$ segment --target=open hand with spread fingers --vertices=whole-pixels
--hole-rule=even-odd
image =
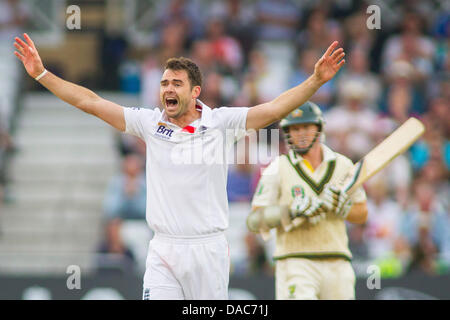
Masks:
[[[333,213],[342,218],[345,219],[348,215],[352,206],[352,202],[347,193],[343,190],[331,184],[327,184],[322,192],[321,197],[323,204],[327,211]]]
[[[345,55],[343,48],[336,49],[338,42],[334,41],[328,48],[324,54],[315,65],[314,71],[314,75],[319,82],[323,84],[333,78],[340,69],[345,63],[345,59],[343,59]]]
[[[22,62],[27,72],[31,77],[35,78],[42,74],[45,69],[37,50],[32,40],[28,35],[29,34],[24,33],[24,37],[25,41],[16,36],[14,45],[17,50],[14,53],[18,59]]]

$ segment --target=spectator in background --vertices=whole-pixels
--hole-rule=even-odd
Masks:
[[[166,60],[172,57],[183,56],[184,54],[183,44],[186,38],[186,30],[183,29],[183,24],[175,21],[164,26],[159,43],[157,45],[155,50],[145,58],[142,64],[141,77],[142,88],[141,93],[141,99],[143,106],[154,107],[159,106],[160,102],[159,90],[160,88],[160,80],[163,73],[160,66],[164,64]]]
[[[421,170],[419,173],[421,178],[426,182],[436,187],[436,198],[437,200],[443,208],[443,211],[448,213],[450,219],[450,196],[449,169],[444,166],[443,162],[438,159],[431,159]]]
[[[223,64],[223,58],[219,58],[222,54],[220,53],[221,49],[220,41],[218,38],[214,40],[205,38],[197,40],[193,43],[190,58],[201,68],[203,76],[205,80],[205,86],[202,91],[200,99],[206,103],[209,101],[211,107],[218,107],[230,104],[237,94],[239,84],[238,83],[235,76],[230,74],[226,75],[231,69]],[[225,35],[222,39],[228,38]],[[238,43],[233,40],[236,45]],[[237,70],[232,71],[236,72]]]
[[[414,201],[411,206],[403,216],[400,224],[401,234],[406,243],[410,253],[411,259],[409,266],[410,271],[419,271],[431,274],[437,274],[438,261],[447,259],[450,255],[450,248],[449,243],[450,239],[449,218],[437,200],[436,195],[436,188],[428,183],[418,179],[413,186],[413,197]]]
[[[213,72],[208,74],[208,75],[205,79],[205,84],[201,93],[200,100],[212,108],[223,106],[228,104],[225,101],[222,93],[223,89],[223,83],[224,79],[219,73]]]
[[[252,186],[254,171],[252,165],[248,164],[236,164],[230,167],[228,175],[227,192],[229,202],[237,202],[242,201],[246,202],[250,202],[253,194]]]
[[[289,82],[289,87],[293,87],[297,85],[307,79],[314,70],[315,63],[319,59],[322,54],[320,51],[313,49],[305,49],[298,58],[298,63],[296,68],[292,72]],[[309,99],[319,105],[323,111],[327,110],[330,106],[331,101],[334,95],[335,87],[335,80],[333,79],[320,87],[318,91]]]
[[[225,33],[225,25],[223,20],[219,18],[211,18],[206,25],[206,38],[211,44],[214,58],[218,63],[223,74],[236,74],[242,68],[243,62],[243,54],[242,49],[238,41]]]
[[[130,154],[124,158],[122,168],[122,173],[113,178],[108,188],[107,194],[105,199],[104,206],[106,217],[109,219],[121,218],[122,219],[141,219],[145,218],[145,191],[146,191],[144,174],[142,166],[142,160],[138,155]]]
[[[450,142],[448,136],[449,125],[441,123],[448,117],[448,111],[441,113],[442,110],[437,111],[432,109],[424,115],[423,120],[426,130],[420,141],[411,147],[411,157],[413,165],[421,179],[437,188],[437,192],[436,196],[438,201],[443,205],[445,212],[449,212],[450,192],[449,174],[450,170]],[[435,119],[438,115],[442,115],[443,119],[439,120]],[[437,98],[436,104],[444,103]],[[448,110],[448,104],[444,107]]]
[[[240,267],[244,270],[240,270],[240,272],[246,275],[265,274],[269,275],[273,275],[273,269],[267,256],[265,247],[260,238],[255,234],[251,232],[247,232],[245,236],[245,242],[247,253],[247,259],[245,265]]]
[[[426,130],[421,140],[414,145],[411,150],[413,167],[417,170],[421,169],[426,166],[428,162],[433,160],[448,171],[450,167],[449,157],[450,149],[450,143],[444,132],[448,130],[447,125],[445,129],[442,129],[436,121],[433,121],[433,117],[428,112],[423,118],[423,120]]]
[[[391,36],[386,43],[382,55],[382,63],[384,72],[390,71],[392,63],[402,59],[412,65],[412,79],[414,83],[421,83],[429,78],[433,71],[433,65],[432,61],[434,53],[435,47],[429,36],[423,34],[425,27],[425,18],[416,12],[410,11],[404,13],[402,24],[402,30],[400,35]]]
[[[186,41],[184,45],[188,46],[188,43],[201,36],[204,27],[202,18],[200,14],[201,12],[199,1],[195,0],[188,1],[184,0],[171,0],[167,1],[158,1],[155,10],[157,16],[155,26],[164,28],[166,26],[175,22],[181,24],[182,28],[186,33]],[[162,33],[157,32],[162,36]]]
[[[120,90],[120,80],[119,69],[122,61],[126,58],[128,43],[123,32],[120,28],[113,26],[115,27],[108,27],[102,31],[100,38],[100,48],[99,61],[101,65],[101,77],[100,81],[102,86],[105,90]],[[92,75],[86,75],[86,81],[91,81]]]
[[[350,52],[354,50],[359,50],[365,53],[366,56],[370,54],[374,47],[375,43],[375,33],[367,28],[367,20],[368,16],[366,11],[368,6],[363,6],[363,10],[359,10],[353,14],[345,18],[343,24],[344,29],[345,33],[348,37],[347,41],[348,41]],[[348,61],[349,63],[353,60],[349,57]]]
[[[435,15],[436,19],[433,20],[433,25],[432,29],[433,33],[433,36],[439,39],[443,40],[447,39],[447,42],[450,34],[450,15],[448,11],[443,10],[441,11],[435,11]]]
[[[252,142],[248,135],[235,146],[233,156],[236,161],[229,167],[227,182],[227,186],[228,202],[250,202],[253,196],[254,189],[253,186],[253,179],[257,169],[256,164],[249,163],[251,158],[254,162],[254,156],[257,151],[257,147],[255,143]]]
[[[215,58],[213,46],[211,42],[205,39],[198,39],[192,44],[191,53],[190,55],[192,60],[201,68],[203,76],[206,78],[210,73],[219,72],[220,68]]]
[[[267,59],[264,53],[258,50],[253,50],[249,56],[249,64],[242,77],[242,88],[240,93],[235,102],[236,105],[256,105],[272,99],[276,97],[277,92],[273,83],[273,78],[270,77]]]
[[[25,2],[18,0],[4,0],[0,2],[0,43],[5,42],[9,43],[14,40],[14,37],[18,35],[23,33],[23,30],[27,23],[31,15],[31,12],[28,6]]]
[[[450,100],[450,26],[450,14],[447,12],[441,14],[441,16],[436,19],[433,29],[436,36],[434,42],[436,47],[433,59],[434,65],[434,72],[428,83],[428,98],[432,99],[437,96],[441,96],[448,101]]]
[[[164,62],[171,57],[183,55],[185,53],[185,49],[183,45],[187,40],[187,31],[183,27],[183,23],[176,20],[165,25],[162,31],[160,40],[157,45],[157,47],[159,50],[157,57],[159,62]]]
[[[212,17],[208,22],[206,26],[206,36],[204,40],[208,43],[206,52],[212,55],[210,59],[213,63],[215,71],[211,68],[205,76],[206,92],[203,92],[201,99],[210,106],[218,106],[229,105],[236,95],[238,90],[239,85],[236,79],[240,74],[243,64],[243,52],[239,42],[234,38],[225,33],[225,21],[221,18],[216,18]],[[204,56],[206,53],[199,51],[196,47],[194,62],[200,56]],[[210,104],[204,100],[211,101]]]
[[[448,101],[450,101],[450,58],[447,58],[447,62],[446,66],[447,72],[445,78],[440,81],[439,80],[438,92],[437,90],[438,94],[436,95],[441,95]]]
[[[5,192],[4,187],[5,189],[6,182],[7,176],[6,178],[5,162],[6,154],[15,150],[15,146],[14,146],[12,138],[4,127],[5,123],[1,113],[1,108],[0,109],[0,205],[5,199]],[[0,106],[1,107],[1,103]]]
[[[450,136],[450,111],[449,113],[450,100],[440,96],[436,96],[431,99],[429,105],[428,110],[425,116],[431,127],[439,131],[442,136],[448,139]],[[450,166],[447,166],[449,170]],[[447,161],[447,165],[449,164]]]
[[[257,23],[259,27],[258,39],[261,41],[280,41],[291,42],[295,37],[297,28],[300,18],[300,11],[297,5],[292,0],[261,0],[256,5],[256,11]],[[326,46],[328,48],[328,42]]]
[[[142,65],[141,76],[141,83],[140,100],[142,101],[142,105],[148,107],[156,107],[160,105],[159,92],[159,83],[162,75],[162,71],[159,66],[159,62],[160,57],[156,54],[146,58]]]
[[[322,52],[326,49],[328,44],[330,40],[329,27],[329,22],[327,16],[327,12],[322,8],[317,8],[312,11],[309,15],[306,25],[306,29],[300,32],[296,42],[300,51],[306,49],[316,50]]]
[[[146,255],[146,248],[151,235],[145,222],[146,198],[146,193],[145,176],[142,168],[143,164],[142,160],[138,155],[130,154],[124,158],[122,166],[122,172],[113,178],[109,184],[104,202],[104,208],[106,224],[106,242],[101,245],[100,252],[105,253],[113,253],[138,262],[142,259],[142,254]],[[128,224],[132,221],[138,221],[140,226],[138,230],[135,224]],[[126,229],[131,225],[131,230]]]
[[[425,112],[425,96],[423,90],[413,83],[413,68],[411,64],[404,60],[398,60],[390,66],[390,68],[386,75],[387,77],[387,85],[382,95],[380,106],[380,111],[388,115],[394,119],[399,123],[402,123],[412,115],[417,115]]]
[[[325,128],[329,145],[336,151],[345,155],[355,162],[359,160],[373,148],[374,142],[373,136],[375,132],[378,115],[370,108],[366,104],[366,89],[363,84],[358,81],[348,81],[342,88],[341,95],[339,96],[341,103],[333,107],[323,115],[327,124]]]
[[[14,146],[12,138],[4,127],[3,119],[0,118],[0,154],[2,154],[6,152],[14,150]],[[0,115],[1,117],[1,113]]]
[[[254,34],[255,34],[257,30],[255,22],[254,3],[246,3],[240,0],[227,0],[225,1],[216,1],[211,4],[209,16],[212,17],[220,17],[225,23],[226,33],[239,41],[240,45],[243,49],[243,53],[244,63],[247,64],[248,60],[248,53],[252,50],[255,40]]]
[[[395,245],[398,235],[399,223],[402,216],[402,210],[399,204],[389,197],[389,189],[388,182],[382,174],[374,177],[366,183],[366,189],[368,196],[367,206],[370,213],[368,218],[365,238],[368,244],[369,257],[373,260],[388,258],[395,255]]]
[[[133,154],[137,155],[141,158],[143,162],[145,162],[146,152],[146,145],[144,141],[142,139],[135,137],[130,138],[126,135],[122,133],[122,134],[117,135],[119,136],[118,144],[119,150],[121,155],[124,156],[131,154]]]
[[[19,81],[21,73],[16,69],[17,61],[12,60],[8,48],[9,44],[13,41],[15,36],[22,34],[31,16],[31,12],[27,3],[17,0],[2,0],[0,3],[0,205],[7,197],[5,187],[7,176],[6,178],[5,157],[8,151],[14,151],[14,145],[9,130],[10,125],[9,121],[14,111],[12,101],[16,99],[16,89],[18,92]]]
[[[346,66],[336,82],[337,90],[339,95],[342,95],[342,91],[349,81],[356,81],[362,83],[366,90],[365,100],[368,106],[375,110],[378,109],[378,101],[381,94],[382,84],[378,75],[369,71],[369,64],[367,52],[359,46],[351,50],[349,54],[347,66]],[[357,27],[352,29],[358,29]]]
[[[363,263],[369,261],[369,243],[366,239],[366,234],[367,224],[360,225],[352,224],[346,224],[348,232],[349,245],[349,249],[351,250],[353,257],[353,263]]]

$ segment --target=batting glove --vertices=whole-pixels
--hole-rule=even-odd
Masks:
[[[310,223],[315,224],[321,220],[325,218],[325,213],[323,209],[323,201],[316,197],[302,196],[296,196],[293,201],[290,208],[292,218],[303,217],[307,218]]]
[[[344,219],[348,216],[352,205],[352,202],[347,193],[333,185],[327,184],[324,189],[321,196],[322,202],[323,200],[324,207],[327,211],[335,214],[340,217]]]

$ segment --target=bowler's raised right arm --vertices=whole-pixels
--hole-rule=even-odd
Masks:
[[[60,99],[72,105],[85,112],[93,115],[101,119],[122,132],[126,129],[124,114],[124,108],[117,104],[102,98],[92,91],[88,89],[64,80],[49,72],[38,81],[45,87]],[[31,38],[25,32],[24,36],[25,42],[16,36],[14,46],[18,51],[13,52],[17,58],[21,60],[28,74],[35,79],[45,71],[45,69],[37,50]]]

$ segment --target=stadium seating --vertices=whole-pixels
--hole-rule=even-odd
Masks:
[[[28,94],[24,99],[22,112],[18,122],[15,139],[18,148],[10,167],[10,191],[13,202],[4,206],[0,218],[0,226],[8,226],[1,229],[0,246],[0,269],[3,274],[13,273],[40,274],[65,273],[67,266],[72,264],[79,265],[83,271],[91,270],[92,256],[102,234],[102,202],[106,185],[112,174],[117,170],[118,160],[113,129],[97,119],[66,105],[50,94]],[[124,105],[137,103],[125,99]],[[110,97],[110,99],[120,102],[120,97]]]

